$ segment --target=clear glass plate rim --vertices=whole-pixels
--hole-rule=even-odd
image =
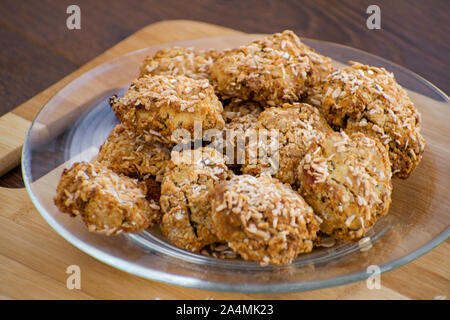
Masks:
[[[106,264],[123,271],[129,273],[151,280],[159,281],[165,283],[206,290],[230,292],[263,293],[281,293],[296,292],[319,289],[337,286],[367,279],[369,275],[367,272],[356,272],[332,278],[317,281],[285,283],[277,285],[271,284],[247,284],[243,287],[221,282],[214,282],[185,276],[181,276],[171,273],[156,270],[134,265],[133,263],[106,253],[84,242],[79,242],[77,238],[63,228],[60,228],[58,223],[49,215],[41,213],[46,211],[34,196],[30,196],[33,203],[46,221],[54,230],[66,240],[73,245],[90,256]],[[398,259],[386,263],[380,266],[381,273],[393,270],[420,257],[437,246],[448,238],[450,234],[450,227],[446,230],[422,247]]]
[[[29,142],[29,136],[37,118],[50,102],[58,95],[76,82],[80,81],[88,74],[95,74],[107,66],[115,63],[122,58],[142,52],[151,48],[149,47],[130,52],[105,62],[87,71],[65,85],[48,100],[39,111],[33,120],[27,133],[23,147],[21,160],[22,172],[25,187],[34,205],[44,219],[56,232],[73,245],[90,256],[108,265],[126,272],[148,279],[186,287],[208,290],[231,292],[268,293],[296,292],[337,286],[367,279],[369,275],[365,272],[355,272],[333,278],[315,281],[300,282],[277,284],[247,284],[243,287],[221,282],[216,282],[185,276],[180,276],[175,274],[134,265],[128,261],[114,256],[83,242],[79,242],[77,238],[60,226],[46,210],[41,205],[32,192],[26,171],[27,167],[24,156]],[[443,232],[421,247],[399,258],[381,265],[380,269],[382,273],[395,269],[420,257],[440,244],[450,236],[450,227],[447,227]],[[424,82],[438,92],[449,102],[450,98],[439,88],[421,76],[408,69],[388,60],[356,48],[329,41],[305,38],[305,40],[326,43],[357,51],[384,61],[399,68]],[[155,46],[168,47],[175,43],[179,46],[195,39],[161,44]],[[230,37],[230,36],[196,39],[200,42]],[[264,34],[254,34],[260,36]]]

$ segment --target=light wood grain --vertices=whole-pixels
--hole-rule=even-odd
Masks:
[[[221,299],[410,299],[432,299],[436,296],[450,296],[450,282],[449,265],[450,241],[448,240],[424,256],[398,269],[382,275],[382,288],[378,290],[369,290],[364,281],[334,288],[299,293],[283,294],[239,294],[205,291],[174,286],[140,278],[113,268],[98,261],[77,249],[59,236],[43,219],[35,209],[24,189],[12,189],[0,188],[0,298],[27,299],[45,298],[86,299],[120,299],[124,298],[143,299],[204,299],[208,298]],[[236,34],[234,30],[191,21],[168,21],[149,26],[125,40],[13,111],[16,116],[9,119],[23,118],[19,122],[23,125],[32,119],[40,107],[52,96],[66,84],[83,73],[103,62],[128,52],[159,43],[198,38]],[[70,290],[66,288],[66,268],[73,264],[80,265],[82,272],[82,290]],[[17,139],[18,144],[24,140]],[[439,120],[446,121],[447,117]]]
[[[0,176],[4,174],[19,164],[21,155],[22,145],[25,139],[27,131],[31,123],[31,122],[23,118],[12,113],[8,113],[0,118]]]

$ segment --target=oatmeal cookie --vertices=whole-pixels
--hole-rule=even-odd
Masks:
[[[293,185],[297,184],[297,175],[296,173],[299,162],[303,157],[310,145],[325,132],[332,132],[332,130],[316,108],[304,103],[298,104],[285,104],[279,108],[269,108],[260,114],[255,129],[256,137],[249,140],[245,150],[245,163],[242,167],[242,172],[247,174],[258,175],[264,172],[269,173],[282,182]],[[267,133],[267,139],[259,134],[265,132]]]
[[[238,98],[236,98],[231,100],[228,104],[225,105],[223,110],[223,114],[222,114],[226,124],[225,126],[227,127],[227,124],[234,128],[234,123],[240,123],[244,124],[243,118],[247,119],[251,122],[252,120],[256,120],[261,112],[263,111],[261,106],[259,103],[251,101],[244,101]]]
[[[210,69],[211,79],[222,99],[237,98],[256,101],[265,106],[276,106],[286,102],[295,102],[300,100],[301,96],[305,94],[313,73],[313,64],[310,57],[305,52],[304,45],[292,31],[285,31],[281,33],[277,33],[262,40],[255,41],[248,45],[224,52],[213,64]]]
[[[73,216],[81,216],[90,231],[110,235],[115,235],[125,232],[140,232],[158,221],[160,217],[160,208],[155,201],[146,199],[146,185],[131,178],[119,175],[99,163],[78,162],[70,168],[64,170],[57,188],[57,194],[54,200],[56,205],[60,210]]]
[[[308,83],[306,91],[306,96],[303,101],[314,106],[319,107],[321,103],[322,92],[328,76],[336,70],[331,63],[331,59],[316,52],[311,48],[305,45],[301,48],[303,49],[303,54],[309,58],[311,62],[311,72],[308,76]]]
[[[200,124],[203,130],[214,129],[222,130],[224,126],[222,115],[223,108],[208,80],[197,80],[181,76],[143,76],[132,83],[128,91],[120,99],[116,96],[111,98],[110,103],[119,120],[129,128],[148,137],[154,137],[168,143],[172,142],[176,143],[180,142],[179,137],[171,136],[178,129],[185,129],[192,136],[196,122]]]
[[[163,234],[176,246],[194,252],[199,252],[203,247],[218,241],[211,231],[210,212],[211,206],[208,192],[217,184],[226,180],[232,174],[225,164],[225,160],[218,152],[211,148],[206,147],[194,150],[186,150],[173,155],[169,171],[167,171],[162,182],[160,203],[163,214],[162,222],[160,226]]]
[[[212,204],[211,219],[214,231],[220,240],[228,242],[229,247],[236,251],[246,260],[256,261],[262,264],[282,265],[288,264],[300,253],[310,252],[313,247],[313,241],[319,228],[319,221],[310,206],[303,200],[301,196],[290,187],[268,176],[263,175],[257,178],[249,175],[241,175],[216,186],[212,195]]]
[[[226,163],[230,168],[238,170],[244,162],[244,154],[246,135],[250,129],[251,129],[256,125],[257,119],[263,108],[258,103],[250,101],[243,101],[239,99],[234,99],[224,107],[223,117],[225,121],[225,129],[222,133],[222,142],[214,142],[211,146],[220,151],[226,156]]]
[[[118,174],[126,175],[130,177],[142,179],[152,178],[158,182],[161,182],[170,159],[171,148],[165,144],[155,141],[146,141],[144,135],[139,135],[122,124],[118,124],[111,132],[108,138],[100,148],[97,160],[104,165]]]
[[[351,66],[331,74],[324,87],[321,108],[329,123],[336,128],[341,128],[349,132],[361,132],[378,139],[389,148],[389,154],[393,174],[401,178],[407,178],[416,167],[421,160],[425,145],[425,139],[420,135],[421,121],[420,116],[406,92],[396,81],[393,75],[382,68],[372,67],[351,61]]]
[[[180,75],[196,79],[209,79],[209,70],[214,60],[221,54],[215,50],[199,51],[189,48],[174,47],[160,50],[154,55],[146,58],[141,65],[140,70],[140,76],[149,75],[169,75],[176,76]]]
[[[388,153],[385,147],[377,140],[360,133],[354,133],[348,136],[343,132],[328,133],[313,144],[300,162],[298,169],[299,192],[322,220],[320,228],[322,232],[342,240],[354,240],[362,237],[376,221],[387,213],[390,205],[392,188],[391,181],[391,172]]]

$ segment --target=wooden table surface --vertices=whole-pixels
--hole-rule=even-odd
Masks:
[[[69,31],[66,26],[66,9],[73,1],[55,1],[45,0],[26,3],[12,0],[1,0],[0,8],[0,48],[0,95],[2,99],[0,106],[0,115],[6,113],[57,81],[139,29],[153,22],[168,19],[193,19],[217,24],[252,33],[270,33],[289,28],[302,36],[331,41],[359,48],[398,63],[426,78],[448,94],[450,90],[450,84],[448,60],[450,31],[447,14],[450,8],[450,2],[443,0],[416,1],[413,5],[408,1],[376,1],[381,9],[381,30],[367,30],[366,25],[366,9],[373,1],[282,1],[195,1],[141,1],[137,0],[119,1],[92,1],[82,0],[75,2],[80,6],[82,15],[81,30]],[[409,265],[385,275],[387,279],[409,272],[426,272],[426,266],[421,266],[420,261],[428,256],[445,253],[448,262],[449,239],[440,248],[429,253],[415,265]],[[23,187],[20,168],[15,168],[11,172],[0,178],[0,187]],[[411,287],[406,296],[414,298],[431,298],[444,292],[420,292],[420,286],[413,281],[404,285]],[[336,292],[360,292],[362,298],[383,297],[369,294],[361,289],[360,285],[354,284]],[[320,291],[304,297],[321,298]],[[327,294],[331,298],[336,298],[340,295]],[[449,282],[448,278],[441,280]]]

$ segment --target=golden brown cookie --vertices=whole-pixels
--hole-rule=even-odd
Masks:
[[[146,58],[141,65],[140,70],[140,76],[149,75],[161,75],[184,76],[196,79],[209,79],[209,69],[215,59],[219,56],[219,52],[215,50],[197,51],[191,48],[172,47],[160,50],[154,55]]]
[[[293,185],[297,184],[297,175],[296,171],[300,160],[301,160],[311,144],[319,138],[325,132],[332,132],[332,130],[316,108],[304,103],[298,104],[285,104],[279,108],[269,108],[260,114],[255,129],[258,136],[257,139],[250,139],[246,146],[245,153],[246,161],[242,168],[243,173],[254,175],[258,175],[264,172],[269,173],[282,182]],[[266,133],[267,139],[265,136],[259,137],[261,133]]]
[[[173,156],[169,169],[166,173],[162,182],[160,203],[163,214],[162,222],[160,226],[163,234],[176,246],[194,252],[198,252],[204,247],[217,241],[211,230],[210,213],[211,205],[208,192],[217,184],[226,180],[232,174],[225,164],[225,160],[222,155],[212,148],[206,147],[194,150],[185,150]]]
[[[308,76],[308,83],[306,92],[306,96],[303,101],[314,106],[319,107],[321,103],[322,92],[328,76],[336,70],[331,63],[331,59],[322,55],[318,53],[308,46],[304,45],[302,48],[303,50],[303,54],[309,58],[311,62],[311,72]]]
[[[320,227],[322,232],[342,240],[353,240],[361,238],[379,218],[387,214],[391,200],[392,185],[390,164],[387,150],[380,142],[361,133],[355,133],[348,136],[343,132],[329,133],[312,145],[301,161],[298,168],[298,177],[300,184],[299,192],[323,221]]]
[[[243,101],[239,99],[234,99],[224,107],[223,116],[225,123],[225,127],[220,137],[220,141],[212,139],[213,143],[209,145],[222,153],[226,156],[226,163],[230,168],[238,170],[244,162],[244,159],[246,135],[256,124],[258,116],[262,111],[262,107],[258,103],[250,101]]]
[[[372,67],[351,61],[351,66],[343,69],[330,75],[324,87],[321,108],[329,123],[336,128],[341,128],[349,132],[361,132],[378,139],[389,148],[389,154],[393,173],[401,178],[407,178],[416,167],[421,160],[425,145],[425,139],[420,135],[421,120],[420,116],[406,92],[396,81],[393,75],[382,68]]]
[[[234,128],[234,123],[239,123],[244,124],[246,123],[242,120],[243,118],[251,120],[254,119],[256,120],[261,112],[263,111],[261,106],[259,103],[251,101],[244,101],[238,98],[234,98],[229,103],[224,106],[223,113],[223,117],[227,126]]]
[[[128,177],[119,175],[99,163],[78,162],[69,169],[64,169],[57,190],[57,194],[54,199],[56,205],[60,210],[73,216],[81,215],[90,232],[96,232],[108,235],[115,235],[125,232],[140,232],[158,221],[160,217],[160,208],[154,200],[146,201],[146,185]]]
[[[313,247],[313,241],[319,228],[319,222],[310,206],[304,201],[302,197],[289,186],[281,183],[277,180],[264,175],[257,178],[249,175],[241,175],[216,186],[212,195],[212,210],[211,214],[213,229],[219,239],[228,242],[229,247],[236,251],[246,260],[256,261],[262,264],[282,265],[288,264],[301,253],[310,252]]]
[[[224,99],[236,97],[245,100],[255,100],[265,106],[276,106],[286,102],[295,102],[300,100],[302,96],[306,94],[307,88],[321,76],[318,56],[311,48],[304,45],[292,31],[285,31],[281,33],[277,33],[262,40],[255,41],[248,45],[224,52],[213,64],[210,69],[211,79],[219,95]]]
[[[153,178],[155,181],[161,182],[170,159],[171,148],[165,144],[155,141],[146,141],[144,135],[139,135],[122,124],[118,124],[111,132],[107,139],[100,148],[97,160],[104,165],[118,174],[121,174],[136,178],[143,179]]]
[[[182,129],[193,139],[194,127],[197,122],[204,131],[210,129],[222,130],[224,126],[222,115],[223,108],[208,80],[197,80],[181,76],[144,76],[132,82],[128,91],[120,98],[115,96],[111,98],[110,103],[119,120],[129,128],[137,133],[156,138],[167,143],[171,142],[177,143],[182,140],[175,130]]]

